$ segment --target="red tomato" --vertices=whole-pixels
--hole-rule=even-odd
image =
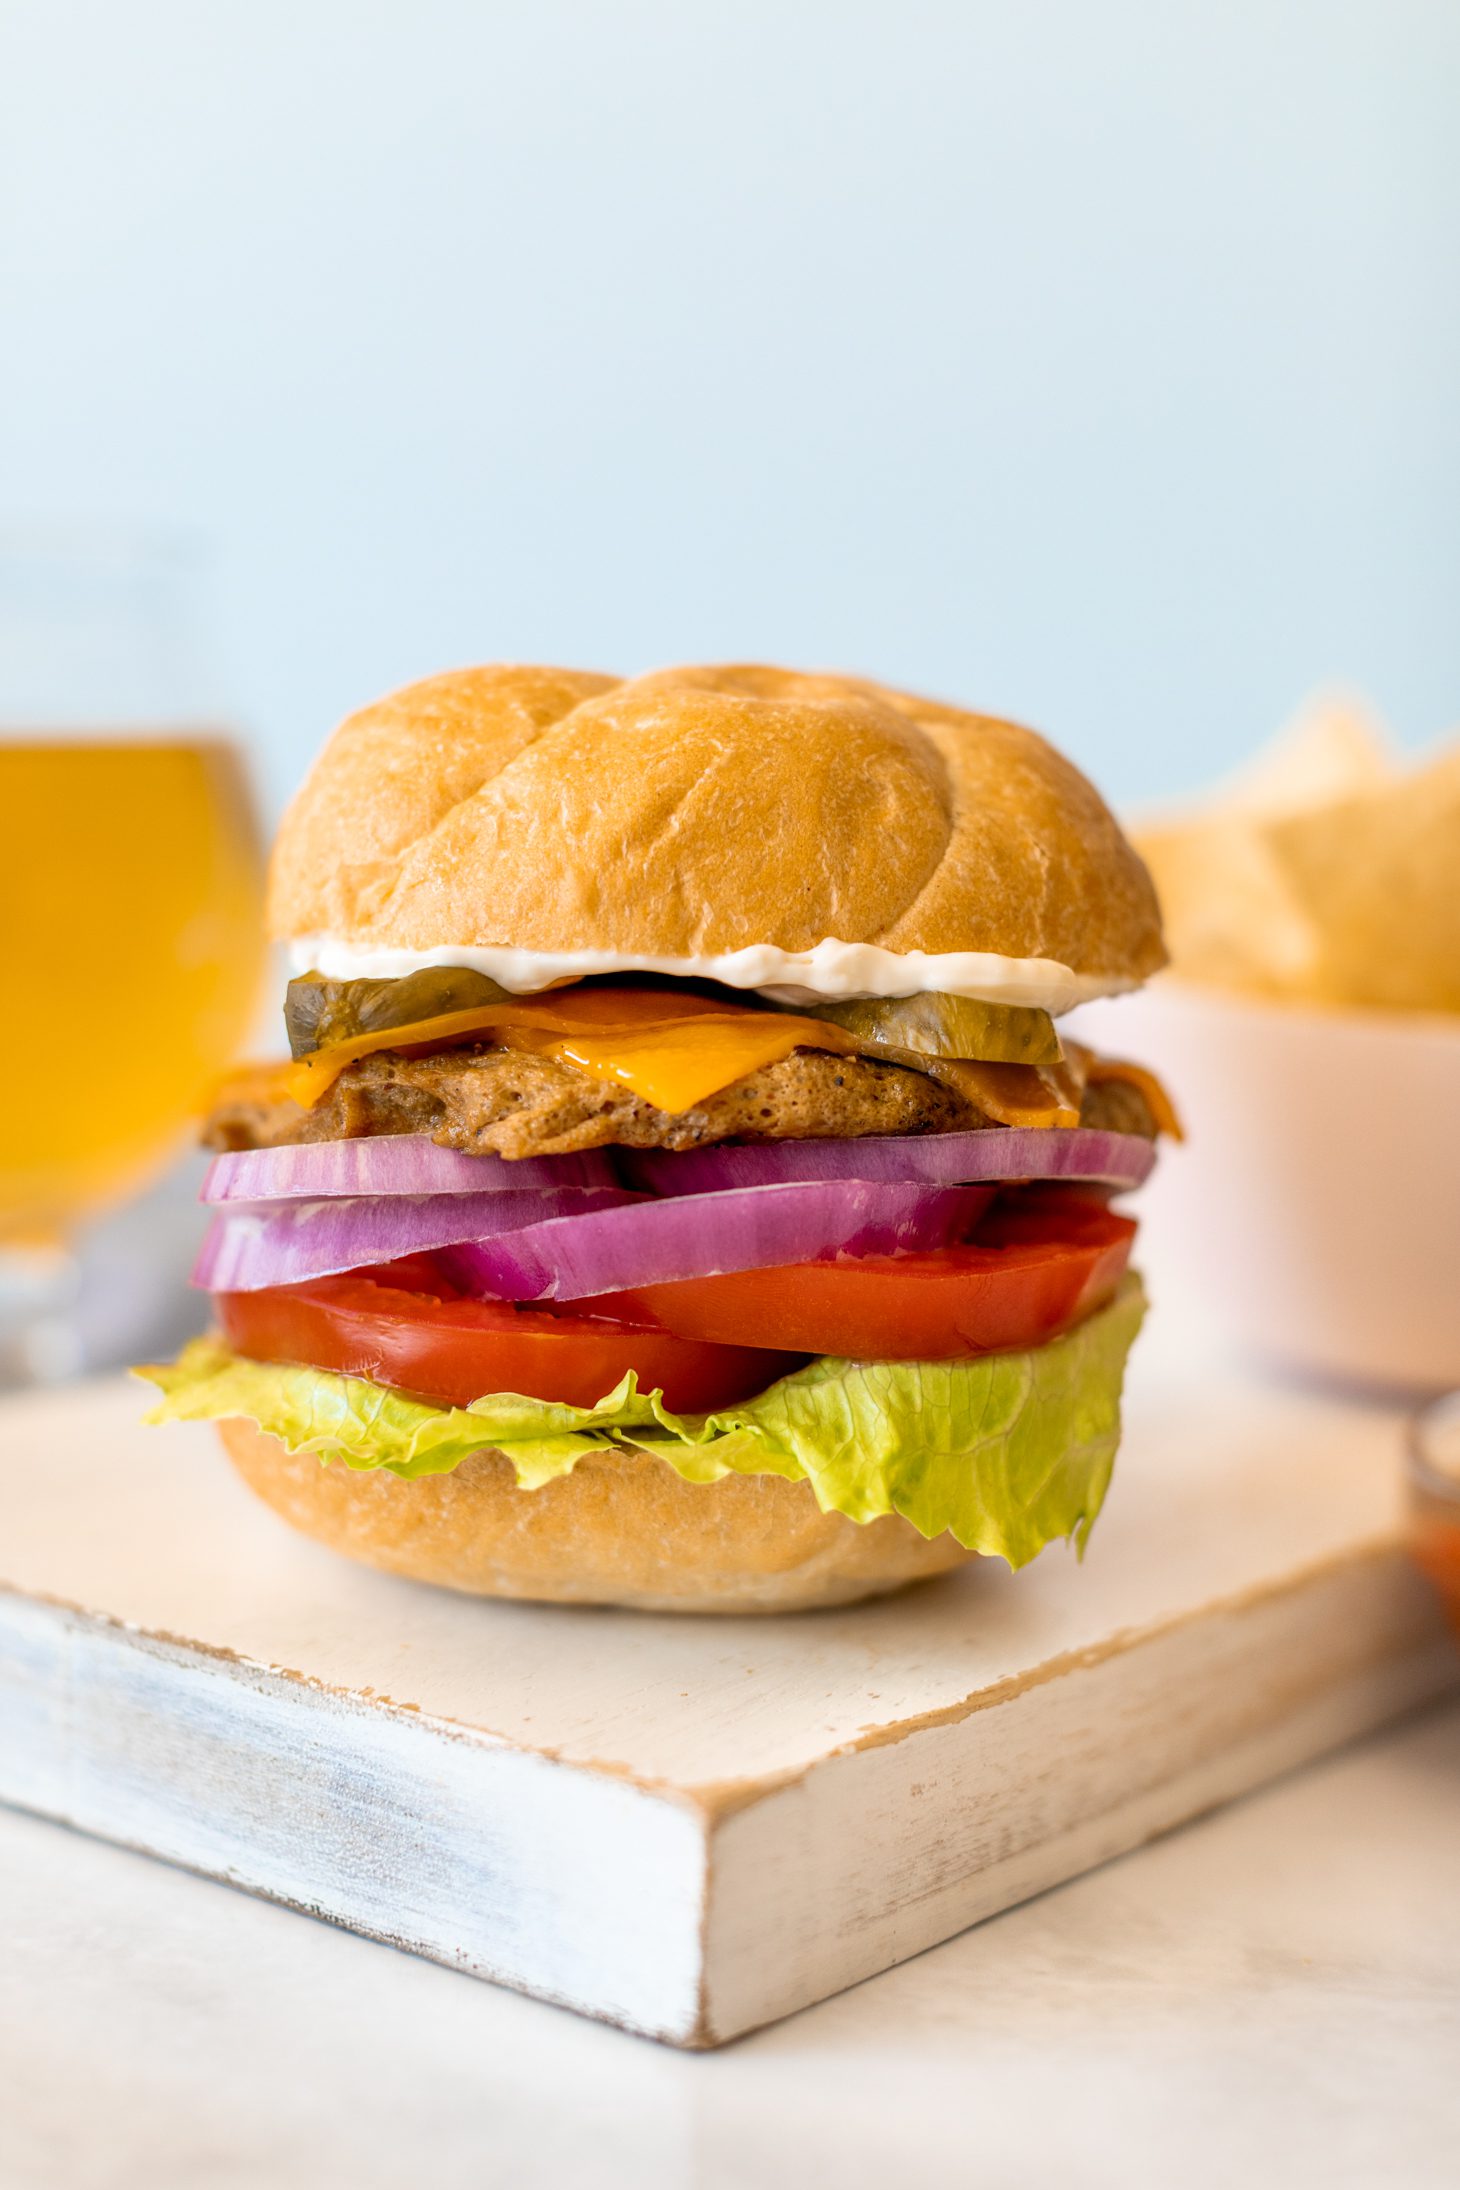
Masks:
[[[495,1302],[433,1296],[430,1258],[412,1257],[381,1267],[387,1282],[357,1272],[295,1286],[214,1295],[217,1317],[229,1344],[251,1359],[302,1364],[388,1385],[439,1405],[461,1405],[499,1391],[589,1408],[609,1393],[632,1367],[643,1390],[663,1389],[667,1406],[676,1411],[711,1411],[757,1393],[793,1366],[784,1352],[691,1340],[625,1319],[609,1321],[584,1312],[559,1313]]]
[[[594,1300],[598,1312],[651,1321],[684,1337],[861,1359],[940,1359],[1036,1346],[1083,1318],[1111,1297],[1127,1264],[1136,1225],[1076,1189],[1021,1187],[1000,1198],[977,1227],[971,1243],[929,1252],[782,1266],[637,1289]]]

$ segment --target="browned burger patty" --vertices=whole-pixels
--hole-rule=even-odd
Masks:
[[[427,1133],[443,1146],[513,1158],[578,1151],[612,1144],[682,1150],[726,1140],[853,1138],[975,1129],[994,1123],[958,1090],[902,1065],[804,1050],[758,1070],[683,1112],[667,1114],[629,1093],[554,1060],[508,1049],[460,1049],[421,1059],[380,1051],[349,1064],[314,1109],[239,1093],[220,1103],[206,1123],[205,1145],[228,1150],[377,1135]],[[1138,1088],[1107,1081],[1085,1089],[1081,1123],[1151,1136],[1155,1126]]]

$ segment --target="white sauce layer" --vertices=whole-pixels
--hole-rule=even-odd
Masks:
[[[1093,998],[1129,990],[1138,984],[1119,976],[1079,974],[1055,960],[1010,958],[990,953],[894,953],[872,945],[826,939],[807,953],[789,953],[768,945],[749,946],[727,954],[677,958],[589,950],[547,953],[504,947],[443,946],[424,951],[361,948],[330,936],[296,938],[288,948],[293,972],[317,971],[329,979],[398,978],[428,967],[463,967],[482,973],[512,994],[529,994],[587,976],[644,973],[711,980],[735,988],[757,990],[782,1003],[872,999],[940,992],[998,1004],[1038,1007],[1057,1015]]]

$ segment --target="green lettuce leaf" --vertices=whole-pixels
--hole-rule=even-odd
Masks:
[[[591,1410],[496,1394],[461,1408],[432,1407],[361,1379],[244,1359],[214,1339],[195,1339],[173,1364],[138,1370],[165,1394],[148,1421],[245,1418],[294,1451],[311,1451],[361,1470],[384,1467],[405,1478],[451,1471],[476,1450],[495,1449],[510,1458],[526,1491],[566,1473],[588,1452],[629,1447],[653,1453],[691,1482],[710,1483],[733,1471],[809,1481],[821,1506],[860,1522],[896,1512],[930,1538],[949,1530],[964,1547],[1023,1566],[1053,1539],[1074,1537],[1082,1550],[1107,1488],[1119,1435],[1119,1402],[1125,1359],[1145,1311],[1140,1283],[1131,1276],[1107,1307],[1070,1332],[1033,1350],[934,1363],[816,1360],[745,1403],[707,1416],[676,1416],[657,1393],[640,1394],[632,1373]]]

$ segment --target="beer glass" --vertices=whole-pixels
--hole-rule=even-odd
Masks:
[[[252,1024],[262,975],[260,846],[243,764],[217,716],[199,617],[197,558],[181,543],[119,535],[0,532],[0,1187],[0,1386],[71,1374],[80,1360],[70,1313],[76,1232],[88,1219],[141,1188],[168,1162],[217,1077],[236,1055]]]

